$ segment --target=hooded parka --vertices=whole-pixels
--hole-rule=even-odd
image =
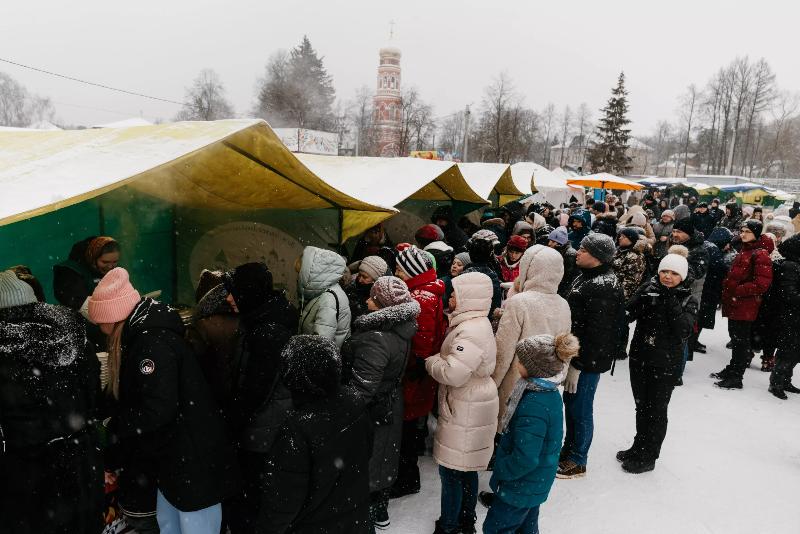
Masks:
[[[497,361],[492,377],[499,390],[500,409],[498,418],[502,418],[506,404],[516,383],[520,376],[514,364],[516,360],[515,353],[517,343],[523,339],[537,335],[545,334],[554,336],[571,331],[571,314],[569,304],[557,292],[563,273],[563,261],[561,256],[556,250],[539,245],[535,245],[526,251],[521,261],[520,274],[514,284],[517,293],[506,301],[503,314],[500,320],[496,335],[497,353]]]
[[[430,375],[439,383],[438,398],[439,416],[434,442],[433,456],[439,465],[458,471],[480,471],[485,470],[492,455],[498,412],[498,396],[496,386],[490,375],[495,367],[496,351],[491,324],[487,316],[491,304],[492,286],[488,277],[480,273],[466,273],[453,280],[456,308],[450,313],[450,329],[442,345],[441,352],[426,360],[426,367]]]
[[[298,280],[298,286],[302,309],[300,319],[299,333],[322,336],[334,341],[340,349],[350,332],[351,315],[348,297],[338,283],[346,268],[345,260],[336,252],[309,246],[304,249]]]

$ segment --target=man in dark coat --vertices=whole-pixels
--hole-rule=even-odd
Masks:
[[[709,208],[709,212],[714,220],[715,226],[719,225],[720,222],[726,213],[720,208],[720,199],[716,198],[712,200]]]
[[[289,393],[279,381],[280,352],[297,328],[297,313],[282,294],[273,288],[272,274],[264,263],[248,263],[224,274],[223,281],[229,303],[239,315],[241,321],[237,348],[230,366],[230,388],[223,409],[231,433],[238,445],[237,453],[243,476],[243,493],[225,503],[225,515],[233,534],[250,532],[257,516],[260,500],[261,478],[264,474],[266,454],[270,451],[291,402]]]
[[[706,240],[706,249],[709,254],[709,264],[701,296],[700,307],[698,314],[698,338],[702,329],[714,329],[715,325],[716,312],[720,301],[722,290],[722,283],[731,266],[726,261],[726,254],[729,249],[733,234],[726,228],[720,227],[714,229]],[[697,352],[705,353],[706,347],[698,341],[694,346]]]
[[[696,231],[698,231],[702,233],[704,237],[708,237],[716,225],[716,222],[709,211],[707,203],[699,203],[695,212],[691,214],[691,219],[694,225]]]
[[[337,347],[333,342],[320,336],[300,335],[292,338],[282,353],[281,378],[291,394],[292,407],[269,454],[266,473],[262,480],[263,499],[255,532],[306,534],[370,533],[369,504],[369,463],[372,452],[372,422],[354,392],[340,386],[341,374],[341,361]]]
[[[688,259],[689,271],[687,280],[691,285],[693,297],[699,302],[702,298],[702,294],[709,263],[709,253],[702,233],[696,230],[691,219],[680,219],[673,224],[672,243],[685,246],[689,250]],[[692,362],[697,338],[696,333],[689,342],[687,360]]]
[[[500,278],[498,274],[499,268],[494,253],[494,244],[488,239],[477,238],[478,234],[468,241],[468,250],[472,264],[463,272],[479,272],[485,274],[491,279],[493,288],[493,294],[491,307],[489,317],[493,316],[494,310],[500,307],[502,298],[502,290],[500,284]]]
[[[19,280],[12,271],[0,272],[0,441],[0,532],[19,534],[96,534],[102,530],[103,468],[95,432],[92,428],[96,401],[100,385],[99,362],[86,338],[82,318],[66,308],[39,303],[31,287]]]
[[[567,227],[569,231],[568,236],[571,244],[573,248],[578,249],[583,238],[591,232],[591,213],[587,210],[578,208],[569,216]]]
[[[593,432],[593,401],[601,374],[610,369],[615,357],[620,351],[620,334],[624,321],[624,298],[622,288],[612,268],[612,264],[616,248],[613,239],[603,234],[592,233],[584,238],[575,261],[581,272],[575,281],[567,298],[572,316],[572,333],[579,339],[581,347],[578,356],[571,361],[565,382],[564,402],[565,406],[566,434],[561,454],[558,473],[558,478],[574,478],[584,476]]]
[[[462,229],[458,226],[454,220],[452,206],[446,205],[444,206],[439,206],[434,212],[431,218],[431,222],[441,228],[444,234],[444,241],[454,249],[454,253],[464,252],[468,238]]]
[[[777,315],[778,319],[776,340],[777,342],[776,365],[771,375],[769,391],[778,398],[786,400],[786,392],[798,394],[800,390],[791,383],[794,368],[800,360],[800,233],[782,242],[778,247],[778,252],[785,258],[776,262],[772,293],[778,305]]]

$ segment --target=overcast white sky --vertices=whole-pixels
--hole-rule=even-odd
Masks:
[[[763,56],[770,62],[783,89],[800,90],[796,40],[800,10],[798,2],[770,0],[735,2],[716,0],[630,0],[542,2],[538,1],[408,0],[390,2],[361,0],[247,1],[168,0],[124,2],[88,0],[71,2],[30,0],[3,4],[0,20],[0,57],[109,85],[181,101],[185,88],[203,67],[218,71],[237,112],[244,115],[252,108],[255,83],[273,51],[294,46],[307,34],[332,74],[339,99],[348,100],[360,85],[374,86],[378,49],[388,41],[389,20],[396,21],[396,45],[402,49],[403,84],[417,86],[441,117],[469,104],[479,105],[484,88],[501,70],[507,70],[529,106],[539,109],[551,101],[559,108],[587,102],[594,112],[604,104],[621,68],[627,74],[634,134],[648,134],[659,119],[672,117],[680,95],[689,83],[704,84],[715,70],[738,55]],[[67,123],[89,125],[137,116],[170,119],[179,107],[81,85],[0,63],[1,69],[35,92],[53,99],[60,119]]]

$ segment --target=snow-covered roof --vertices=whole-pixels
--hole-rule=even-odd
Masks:
[[[0,204],[0,224],[8,224],[60,209],[90,199],[128,184],[140,191],[177,204],[203,209],[236,210],[280,208],[297,210],[334,208],[342,210],[342,238],[356,235],[396,212],[391,208],[380,208],[347,195],[326,183],[301,163],[280,141],[264,120],[247,120],[186,122],[125,128],[112,128],[63,131],[0,131],[0,187],[4,192],[4,202]]]
[[[113,122],[91,126],[91,128],[124,128],[140,126],[145,126],[152,125],[153,123],[142,118],[136,117]]]
[[[458,167],[467,182],[472,188],[476,192],[483,198],[488,199],[495,190],[499,196],[522,196],[523,194],[516,186],[513,180],[510,166],[508,164],[498,163],[471,162],[469,163],[457,163]]]

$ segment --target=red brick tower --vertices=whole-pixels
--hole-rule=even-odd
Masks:
[[[383,47],[379,51],[380,60],[378,69],[377,90],[374,99],[375,126],[377,131],[378,143],[378,155],[382,157],[389,157],[404,156],[407,154],[399,154],[399,142],[401,127],[402,101],[400,86],[401,82],[401,69],[400,65],[401,53],[399,49],[392,47]]]

